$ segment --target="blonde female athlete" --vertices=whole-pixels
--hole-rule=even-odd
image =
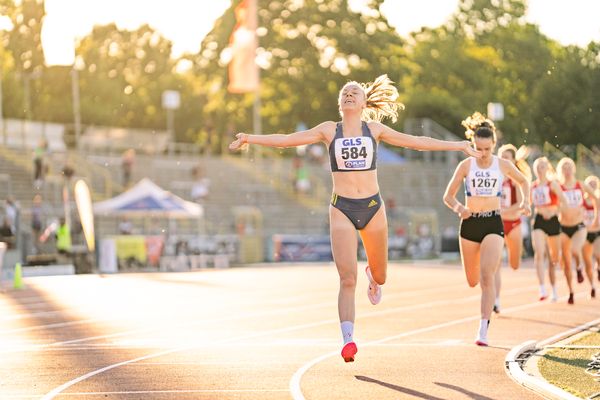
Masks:
[[[332,252],[340,279],[338,307],[344,344],[341,354],[346,362],[353,361],[358,349],[353,341],[353,331],[355,315],[355,292],[357,276],[357,248],[356,231],[358,230],[367,254],[368,264],[366,271],[369,280],[368,297],[372,304],[377,304],[381,299],[381,286],[386,282],[388,229],[385,211],[379,191],[376,168],[378,142],[419,150],[451,150],[462,151],[471,156],[479,156],[478,152],[473,149],[468,141],[454,142],[442,141],[427,137],[417,137],[398,132],[378,122],[387,117],[396,120],[400,104],[397,102],[398,92],[386,75],[381,75],[372,84],[346,83],[340,92],[338,102],[342,122],[324,122],[311,129],[290,134],[254,135],[239,133],[236,140],[228,146],[233,151],[248,143],[276,147],[289,147],[324,142],[328,148],[333,182],[333,193],[329,211]]]
[[[587,236],[582,251],[583,260],[585,265],[586,274],[591,284],[591,288],[590,297],[596,298],[596,291],[594,281],[594,261],[597,265],[596,268],[600,268],[600,211],[596,202],[586,193],[584,200],[584,206],[585,210],[584,219],[584,223],[587,229]],[[600,196],[600,181],[598,177],[594,176],[588,176],[584,181],[596,194],[596,196]],[[600,281],[600,269],[597,269],[598,273],[598,278]]]
[[[522,200],[521,193],[511,179],[505,179],[502,183],[501,208],[501,216],[503,223],[505,243],[508,257],[508,262],[512,269],[516,270],[520,267],[523,247],[523,239],[521,229],[521,220],[522,210],[520,207]],[[520,172],[524,174],[529,181],[531,180],[531,171],[525,159],[528,154],[528,150],[526,146],[521,146],[518,151],[513,144],[507,144],[500,147],[497,156],[514,164]],[[495,299],[493,311],[499,314],[500,310],[501,267],[497,269],[495,276]]]
[[[474,287],[479,283],[482,291],[481,304],[481,319],[476,344],[482,346],[488,346],[487,332],[494,302],[494,275],[501,262],[502,249],[504,244],[504,234],[500,208],[501,202],[502,183],[504,179],[512,179],[518,186],[522,200],[518,207],[526,215],[530,214],[529,198],[522,193],[529,193],[529,183],[526,177],[517,169],[513,163],[495,156],[496,134],[493,122],[477,112],[461,123],[467,128],[466,136],[474,141],[475,149],[482,153],[481,159],[468,158],[458,165],[444,195],[444,203],[461,217],[460,234],[460,249],[463,266],[469,286]],[[466,205],[459,203],[455,196],[464,180]]]
[[[534,252],[534,261],[540,286],[539,290],[540,294],[539,300],[542,301],[548,298],[548,294],[546,290],[544,274],[544,263],[547,255],[549,262],[548,272],[552,291],[552,301],[556,302],[558,298],[556,287],[556,279],[555,270],[559,262],[560,252],[560,235],[561,229],[558,217],[559,205],[566,204],[566,198],[558,182],[554,179],[556,174],[549,160],[545,157],[540,157],[533,162],[533,169],[537,178],[532,184],[531,193],[531,201],[535,208],[534,221],[532,231],[532,241]]]
[[[570,292],[568,304],[574,304],[574,296],[572,284],[571,263],[573,257],[580,257],[581,252],[587,235],[587,231],[584,222],[584,209],[583,205],[584,193],[587,193],[597,205],[598,199],[593,189],[589,187],[586,183],[578,181],[575,176],[576,170],[576,166],[572,159],[565,157],[559,161],[557,166],[559,181],[566,198],[566,203],[560,208],[559,217],[561,228],[561,239],[562,261],[564,272]]]

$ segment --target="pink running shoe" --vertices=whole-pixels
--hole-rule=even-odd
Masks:
[[[357,352],[357,347],[355,343],[354,342],[350,342],[346,344],[345,344],[343,348],[342,347],[341,355],[343,358],[345,362],[354,362],[354,357]]]
[[[368,291],[367,292],[370,302],[374,305],[378,304],[381,300],[382,296],[382,291],[380,285],[373,280],[369,266],[367,266],[365,270],[367,276],[369,281]]]
[[[486,347],[488,346],[488,342],[485,340],[481,338],[477,340],[476,340],[475,344],[479,346]]]

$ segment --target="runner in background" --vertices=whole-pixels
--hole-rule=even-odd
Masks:
[[[561,239],[562,261],[564,272],[570,292],[568,302],[568,304],[574,304],[574,293],[572,283],[571,261],[573,257],[581,257],[581,252],[587,236],[587,231],[584,221],[584,216],[585,212],[583,207],[584,193],[587,193],[593,201],[598,202],[595,192],[589,185],[576,179],[576,167],[574,161],[568,157],[564,157],[558,163],[557,168],[559,180],[562,189],[566,197],[566,204],[560,208],[559,217],[561,228]]]
[[[517,188],[512,179],[504,179],[502,185],[501,216],[504,228],[504,236],[507,253],[508,262],[512,269],[516,270],[520,267],[523,249],[523,237],[521,227],[522,210],[520,207],[523,201],[522,196],[528,194],[522,194]],[[500,147],[498,151],[498,156],[514,164],[521,173],[531,182],[531,170],[526,160],[529,152],[526,146],[521,146],[518,151],[515,146],[511,144],[507,144]],[[496,270],[495,281],[495,299],[493,311],[499,313],[500,309],[501,273],[501,266]]]
[[[533,169],[537,179],[533,182],[531,190],[531,201],[535,208],[534,221],[532,231],[532,241],[534,252],[534,261],[539,283],[539,301],[549,298],[545,284],[545,273],[544,269],[545,259],[548,258],[548,271],[552,294],[552,302],[557,301],[558,297],[556,286],[556,267],[560,260],[560,234],[561,230],[558,215],[560,204],[566,204],[566,198],[559,184],[555,179],[556,175],[554,168],[546,157],[540,157],[533,162]]]

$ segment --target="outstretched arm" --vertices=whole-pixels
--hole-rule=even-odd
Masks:
[[[414,136],[399,132],[379,122],[372,122],[368,125],[380,133],[378,138],[382,141],[392,145],[402,147],[423,151],[434,151],[438,150],[461,151],[470,156],[479,157],[481,156],[480,152],[473,149],[470,141],[446,141],[424,136]]]
[[[293,147],[321,142],[325,140],[325,133],[330,129],[335,129],[335,122],[328,121],[320,124],[310,129],[304,131],[300,131],[289,134],[251,135],[253,134],[239,133],[236,136],[236,140],[229,145],[229,150],[237,150],[246,144],[255,144],[272,147]]]

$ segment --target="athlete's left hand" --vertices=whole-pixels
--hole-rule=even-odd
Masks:
[[[480,151],[476,150],[472,147],[472,142],[467,140],[461,142],[461,146],[460,150],[467,155],[470,156],[477,158],[481,158],[482,154]]]
[[[522,211],[523,215],[527,216],[527,217],[531,216],[532,211],[531,210],[531,204],[521,203],[520,208]]]

